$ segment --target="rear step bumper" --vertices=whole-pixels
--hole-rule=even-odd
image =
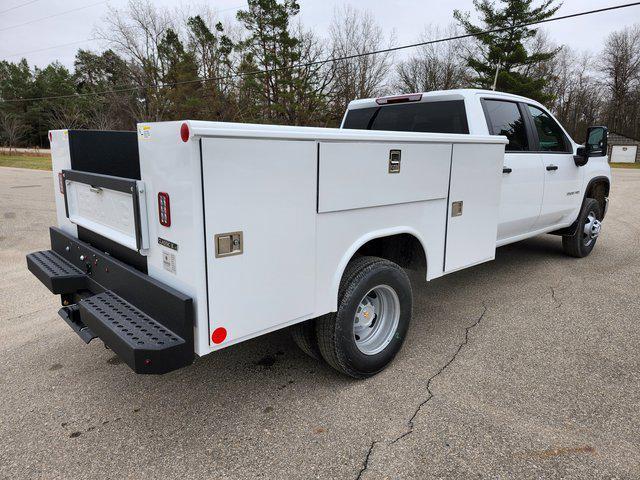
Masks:
[[[193,330],[193,302],[191,298],[94,248],[57,228],[51,227],[50,232],[52,249],[27,255],[28,268],[52,293],[61,295],[63,307],[58,313],[86,343],[98,337],[137,373],[154,374],[164,373],[192,364],[194,357]]]

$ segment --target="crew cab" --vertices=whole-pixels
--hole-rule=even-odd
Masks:
[[[342,123],[342,128],[423,132],[434,132],[479,135],[505,135],[509,141],[505,148],[497,240],[498,247],[544,233],[557,232],[563,235],[563,246],[568,254],[580,257],[587,255],[593,247],[601,227],[600,223],[607,211],[611,174],[606,155],[607,131],[605,127],[590,127],[585,146],[578,145],[548,110],[538,102],[520,96],[487,90],[461,89],[399,96],[390,98],[357,100],[350,103]],[[598,204],[597,210],[587,213],[588,222],[581,226],[582,239],[575,235],[579,215],[587,199],[595,199]]]
[[[340,129],[257,125],[196,121],[139,123],[135,132],[52,130],[50,136],[58,225],[50,228],[51,249],[27,255],[27,267],[52,293],[61,295],[60,317],[87,343],[98,337],[137,373],[165,373],[191,364],[195,358],[287,326],[302,351],[357,379],[373,375],[391,363],[409,331],[413,296],[406,269],[421,270],[428,281],[495,258],[496,247],[543,233],[558,233],[568,254],[579,258],[588,255],[595,245],[607,207],[610,173],[606,159],[607,128],[591,127],[584,147],[576,144],[543,105],[525,98],[490,91],[452,90],[351,101]]]

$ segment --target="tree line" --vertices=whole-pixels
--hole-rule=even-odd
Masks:
[[[246,7],[238,11],[234,20],[223,25],[212,10],[202,7],[192,12],[174,12],[154,6],[149,0],[130,0],[125,10],[112,8],[95,34],[108,48],[100,52],[78,49],[72,71],[56,61],[43,68],[31,67],[25,59],[16,62],[0,61],[0,138],[10,146],[46,146],[49,128],[133,129],[138,121],[190,119],[337,127],[350,100],[396,93],[458,88],[492,88],[533,98],[546,104],[576,139],[581,139],[588,125],[605,124],[616,132],[640,139],[640,24],[610,33],[601,52],[585,54],[554,43],[543,31],[533,27],[499,30],[506,27],[551,17],[561,5],[552,0],[500,0],[473,0],[479,24],[472,23],[470,12],[455,11],[455,22],[445,28],[427,26],[419,38],[421,42],[468,33],[474,37],[422,45],[405,54],[390,52],[362,55],[396,46],[395,35],[386,33],[370,13],[345,5],[337,8],[328,31],[322,35],[304,26],[298,18],[300,7],[296,0],[248,0]],[[344,58],[338,61],[322,62],[326,58]]]

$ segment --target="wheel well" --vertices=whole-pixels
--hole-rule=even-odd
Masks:
[[[372,239],[360,247],[353,256],[374,256],[384,258],[397,264],[403,268],[420,271],[426,269],[427,264],[425,252],[419,240],[411,234],[404,233],[378,238]]]
[[[595,181],[589,185],[585,194],[586,198],[593,198],[597,200],[600,206],[604,218],[605,207],[606,205],[606,199],[609,195],[609,191],[610,187],[609,182],[603,179]]]

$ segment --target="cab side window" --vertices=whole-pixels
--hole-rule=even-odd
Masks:
[[[487,99],[483,101],[484,109],[490,133],[493,135],[503,135],[507,137],[509,141],[505,149],[507,151],[524,151],[529,150],[525,123],[517,103],[508,101],[494,100]]]
[[[538,146],[535,150],[542,151],[569,152],[568,143],[565,135],[560,127],[550,115],[535,106],[527,105],[527,107],[532,116],[536,131],[537,131],[539,141]]]

